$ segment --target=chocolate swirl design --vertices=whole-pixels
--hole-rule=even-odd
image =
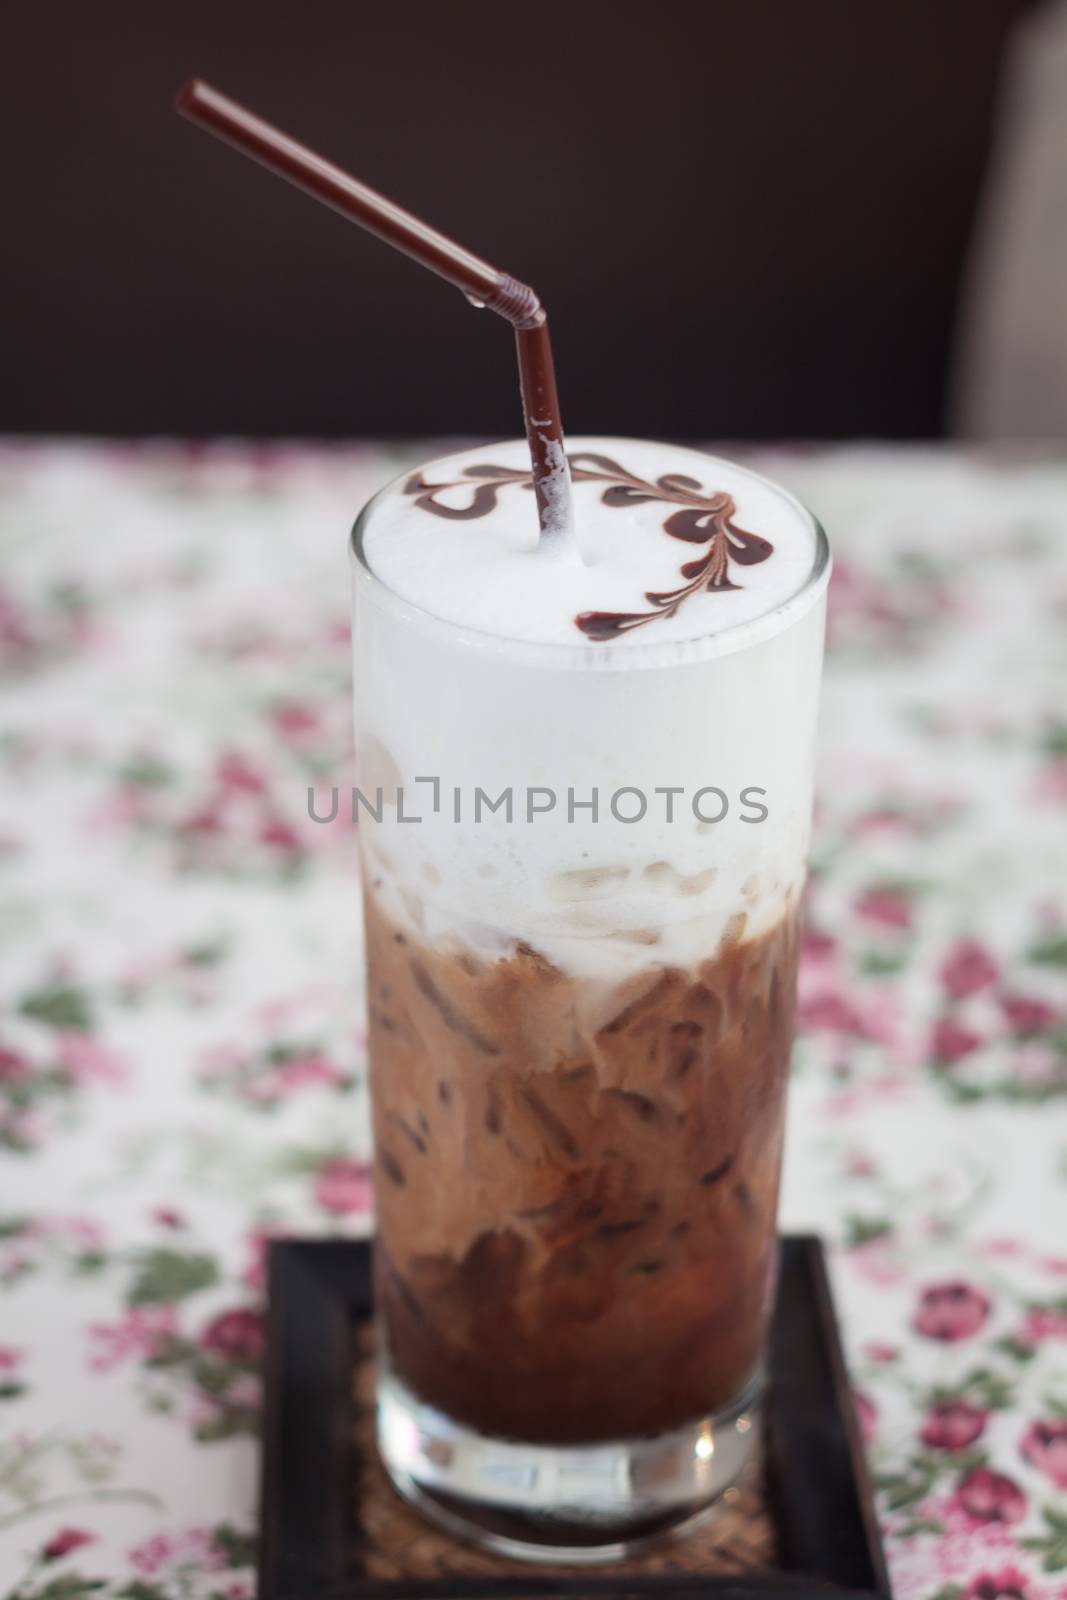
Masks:
[[[467,520],[485,516],[495,508],[499,491],[508,484],[518,484],[528,489],[533,487],[532,470],[518,470],[487,464],[475,464],[465,468],[461,479],[450,483],[429,484],[419,473],[414,474],[404,486],[403,494],[415,497],[416,506],[443,518],[455,520]],[[461,487],[473,489],[469,504],[457,507],[436,499],[438,494]]]
[[[736,502],[725,492],[706,494],[697,480],[680,473],[667,473],[650,482],[629,472],[609,457],[581,451],[568,457],[573,481],[607,483],[600,503],[618,507],[653,501],[681,506],[662,523],[666,534],[690,544],[707,546],[700,556],[683,564],[678,575],[685,581],[677,588],[662,592],[646,591],[645,598],[652,609],[635,613],[587,611],[575,617],[576,626],[592,641],[604,642],[662,617],[673,617],[685,601],[697,591],[723,592],[741,587],[731,577],[731,563],[743,566],[759,564],[773,555],[772,542],[735,524]],[[440,517],[461,520],[483,517],[494,509],[499,493],[511,484],[532,488],[532,473],[484,463],[465,467],[461,478],[450,483],[430,484],[418,473],[405,484],[404,493],[415,497],[415,505]],[[437,499],[442,492],[469,487],[471,499],[459,507]]]

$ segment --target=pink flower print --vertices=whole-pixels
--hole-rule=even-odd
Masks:
[[[124,995],[137,996],[146,989],[151,982],[159,976],[164,969],[163,963],[156,957],[147,957],[141,956],[125,964],[118,977],[117,982]]]
[[[900,1353],[898,1347],[891,1344],[879,1341],[870,1341],[863,1346],[865,1356],[871,1361],[882,1364],[890,1363],[898,1359]]]
[[[13,659],[30,654],[35,647],[36,641],[29,625],[26,613],[7,589],[0,588],[0,656],[6,655]]]
[[[872,1157],[863,1150],[856,1148],[848,1153],[845,1169],[847,1176],[854,1178],[870,1178],[877,1175],[877,1167]]]
[[[1039,1087],[1058,1083],[1063,1075],[1063,1064],[1061,1054],[1052,1047],[1036,1041],[1021,1043],[1015,1050],[1011,1060],[1012,1077],[1018,1083]]]
[[[1059,1419],[1052,1421],[1036,1421],[1029,1426],[1020,1442],[1020,1453],[1029,1464],[1046,1475],[1060,1490],[1067,1490],[1067,1419]]]
[[[157,1533],[129,1550],[128,1558],[132,1566],[145,1577],[155,1577],[165,1568],[179,1560],[185,1561],[192,1560],[209,1571],[220,1571],[226,1566],[226,1555],[215,1541],[212,1529],[193,1527],[175,1534]]]
[[[299,990],[288,993],[257,1006],[254,1014],[258,1024],[270,1033],[282,1032],[307,1013],[325,1006],[333,1007],[337,999],[337,992],[329,986],[315,983],[306,985]]]
[[[55,1240],[67,1245],[72,1245],[80,1251],[89,1252],[99,1251],[104,1247],[106,1236],[104,1228],[94,1219],[78,1215],[58,1215],[41,1213],[26,1222],[21,1231],[23,1237],[45,1240]]]
[[[898,991],[890,985],[879,985],[868,994],[864,1010],[864,1036],[868,1039],[894,1048],[894,1057],[899,1053],[897,1049],[901,1018],[901,1005]]]
[[[260,842],[278,851],[282,854],[290,856],[300,853],[303,847],[299,834],[292,824],[280,817],[267,817],[258,829]]]
[[[862,1280],[879,1287],[887,1287],[901,1282],[905,1274],[894,1252],[894,1244],[891,1234],[880,1234],[861,1243],[848,1248],[847,1259],[850,1266]]]
[[[188,835],[207,836],[219,834],[223,829],[223,818],[221,808],[216,802],[206,803],[187,815],[179,825],[179,832]]]
[[[907,896],[896,890],[888,888],[872,887],[863,891],[854,902],[854,909],[862,920],[880,927],[895,930],[906,930],[912,926],[913,916],[911,904]]]
[[[95,1535],[86,1530],[75,1527],[61,1527],[42,1548],[41,1557],[44,1562],[55,1561],[95,1541]]]
[[[295,702],[283,702],[272,709],[271,720],[275,728],[282,738],[294,742],[299,742],[318,731],[320,724],[319,714],[314,708],[306,704]]]
[[[1012,1524],[1021,1521],[1026,1513],[1026,1498],[1019,1486],[1010,1478],[987,1467],[978,1467],[967,1473],[958,1485],[955,1500],[960,1509],[974,1522]]]
[[[223,1043],[211,1047],[204,1051],[201,1060],[201,1076],[206,1079],[225,1078],[232,1072],[241,1067],[245,1059],[244,1052],[236,1043]]]
[[[121,1057],[87,1033],[67,1031],[56,1035],[55,1046],[60,1068],[68,1078],[76,1082],[100,1081],[114,1083],[124,1083],[128,1073]]]
[[[84,1250],[97,1250],[104,1244],[105,1232],[101,1225],[93,1219],[80,1216],[70,1216],[56,1219],[55,1232],[64,1233]]]
[[[257,1410],[262,1405],[262,1383],[258,1376],[247,1373],[243,1373],[227,1386],[225,1400],[228,1406],[239,1409],[250,1410]]]
[[[990,1313],[990,1302],[980,1291],[962,1282],[954,1281],[928,1287],[922,1291],[918,1309],[913,1320],[913,1328],[925,1337],[945,1342],[955,1342],[972,1336],[982,1328]]]
[[[892,806],[882,806],[860,813],[853,821],[849,832],[856,838],[866,838],[881,835],[905,835],[916,830],[903,811]]]
[[[829,619],[831,623],[838,623],[851,614],[863,614],[870,587],[870,581],[851,565],[840,560],[835,562],[830,585]]]
[[[968,998],[986,988],[997,980],[999,973],[996,963],[986,947],[975,940],[961,939],[951,949],[941,966],[940,977],[945,991],[954,999]]]
[[[877,1429],[878,1410],[876,1404],[869,1396],[859,1391],[854,1391],[853,1399],[862,1439],[865,1444],[871,1444]]]
[[[28,1064],[24,1056],[0,1044],[0,1083],[13,1083],[25,1079],[29,1074]]]
[[[9,856],[13,857],[27,848],[26,838],[12,830],[0,827],[0,859]]]
[[[984,1256],[992,1258],[1018,1258],[1026,1255],[1026,1247],[1021,1241],[1010,1236],[993,1236],[980,1241],[977,1246],[978,1251]]]
[[[801,964],[816,967],[824,966],[832,960],[837,948],[837,940],[833,935],[811,926],[805,926],[801,939],[800,954]]]
[[[222,1420],[235,1418],[238,1413],[257,1413],[262,1406],[262,1386],[258,1377],[248,1373],[226,1374],[225,1386],[218,1393],[199,1388],[191,1392],[183,1412],[183,1420],[194,1437],[202,1437],[213,1432]]]
[[[862,1019],[857,1008],[842,992],[825,989],[820,993],[799,997],[797,1022],[798,1028],[806,1032],[823,1031],[838,1034],[861,1035],[863,1031]]]
[[[952,1065],[964,1058],[982,1045],[983,1040],[980,1035],[958,1023],[950,1016],[939,1018],[932,1031],[930,1041],[930,1056],[933,1061],[946,1065]]]
[[[247,1235],[245,1264],[242,1274],[242,1278],[245,1284],[255,1291],[262,1293],[266,1289],[268,1247],[272,1237],[278,1236],[267,1230],[255,1230]]]
[[[113,829],[131,829],[147,822],[152,812],[151,792],[145,785],[124,783],[119,785],[113,792],[98,803],[88,814],[87,824],[90,831],[99,831]]]
[[[261,1358],[264,1344],[262,1317],[258,1311],[242,1308],[223,1313],[215,1317],[201,1333],[199,1342],[205,1350],[231,1361],[253,1364]]]
[[[131,1307],[117,1324],[94,1323],[88,1327],[91,1349],[89,1363],[91,1370],[102,1373],[109,1371],[130,1358],[149,1360],[162,1349],[168,1339],[177,1335],[178,1328],[176,1308],[172,1305]]]
[[[159,1206],[152,1209],[151,1214],[152,1220],[160,1226],[173,1230],[179,1230],[185,1226],[185,1218],[181,1212],[169,1206]]]
[[[1040,803],[1058,804],[1067,802],[1067,757],[1059,757],[1049,761],[1041,768],[1034,790],[1034,798]]]
[[[314,1199],[323,1210],[338,1216],[368,1213],[373,1207],[373,1186],[368,1165],[346,1158],[333,1158],[324,1163],[316,1175],[313,1186]]]
[[[1025,1315],[1025,1320],[1019,1333],[1019,1340],[1024,1344],[1042,1344],[1048,1339],[1067,1339],[1067,1310],[1060,1310],[1053,1306],[1036,1306]]]
[[[964,1600],[1026,1600],[1028,1580],[1027,1575],[1020,1569],[1014,1566],[1006,1566],[998,1570],[979,1573],[972,1579],[965,1592]]]
[[[1048,1031],[1056,1020],[1057,1013],[1053,1007],[1041,999],[1019,995],[1003,994],[999,997],[999,1004],[1007,1022],[1015,1033],[1023,1037]]]
[[[802,1031],[826,1033],[890,1045],[895,1044],[900,1022],[899,999],[889,987],[851,992],[843,981],[831,973],[809,966],[800,973],[797,1014],[798,1026]]]
[[[318,1086],[336,1087],[343,1082],[343,1075],[322,1052],[313,1050],[304,1055],[293,1058],[280,1064],[274,1075],[278,1088],[284,1093],[303,1087]]]
[[[920,1431],[920,1438],[928,1447],[954,1451],[964,1449],[981,1436],[989,1417],[986,1411],[962,1399],[957,1398],[936,1403],[928,1411]]]
[[[216,762],[215,781],[224,794],[263,794],[267,787],[266,779],[261,770],[236,751],[224,751]]]
[[[20,1349],[14,1347],[0,1345],[0,1372],[13,1372],[20,1366],[24,1357],[24,1352]]]
[[[130,1550],[129,1559],[132,1566],[145,1577],[153,1577],[169,1562],[174,1551],[174,1544],[171,1538],[165,1534],[160,1533],[152,1536]]]

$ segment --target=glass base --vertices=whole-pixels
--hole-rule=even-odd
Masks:
[[[731,1406],[697,1422],[666,1434],[587,1446],[532,1445],[484,1437],[420,1401],[387,1373],[379,1383],[377,1433],[380,1456],[395,1487],[427,1517],[455,1535],[511,1557],[540,1562],[591,1563],[619,1560],[652,1541],[707,1517],[753,1457],[759,1437],[758,1381]]]

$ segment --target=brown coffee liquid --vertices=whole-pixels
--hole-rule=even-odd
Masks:
[[[617,985],[566,976],[525,945],[507,959],[485,960],[459,948],[432,947],[391,925],[368,892],[366,903],[371,1057],[378,1216],[377,1297],[391,1370],[420,1399],[486,1435],[535,1443],[580,1444],[657,1433],[700,1419],[738,1397],[757,1370],[772,1293],[785,1082],[793,1028],[798,923],[795,908],[759,939],[730,941],[693,970],[653,967]]]

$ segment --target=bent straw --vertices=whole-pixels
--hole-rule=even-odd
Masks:
[[[202,81],[194,78],[181,87],[175,102],[179,113],[450,282],[470,300],[500,314],[515,330],[522,397],[541,535],[560,535],[569,523],[569,479],[546,313],[532,288],[502,272]]]

